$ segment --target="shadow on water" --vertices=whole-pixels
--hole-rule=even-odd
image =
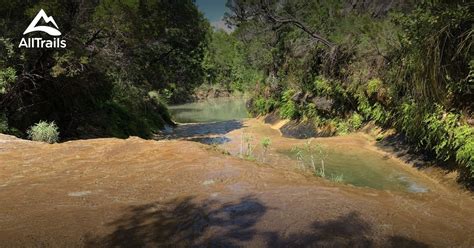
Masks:
[[[235,98],[229,97],[227,98],[217,98],[204,101],[171,106],[169,108],[174,120],[182,124],[179,125],[175,128],[163,131],[154,137],[158,139],[183,139],[208,144],[223,144],[231,140],[223,135],[229,132],[243,127],[241,119],[248,117],[244,98]]]
[[[198,201],[192,197],[165,202],[161,202],[129,207],[126,213],[120,218],[108,224],[116,229],[110,234],[103,236],[92,236],[86,237],[86,247],[231,247],[240,247],[253,241],[259,241],[267,247],[374,247],[374,235],[370,224],[362,219],[357,212],[351,212],[334,219],[323,221],[315,221],[308,227],[297,233],[289,233],[285,232],[288,223],[282,223],[278,226],[273,226],[268,229],[280,231],[261,230],[257,225],[270,208],[253,196],[246,196],[235,202],[221,204],[212,200]],[[387,247],[427,247],[426,244],[399,236],[383,237],[384,243],[380,246]]]
[[[412,147],[405,141],[406,139],[403,134],[392,134],[379,141],[376,142],[377,147],[383,149],[381,150],[389,151],[397,157],[408,163],[412,164],[418,168],[423,168],[429,166],[430,163],[434,162],[434,160],[430,158],[429,154],[418,151],[413,151],[413,147]]]
[[[171,130],[164,131],[156,135],[156,139],[182,139],[199,142],[207,144],[222,144],[230,141],[230,138],[222,136],[234,130],[244,127],[242,121],[236,120],[228,120],[230,121],[225,121],[205,123],[196,123],[182,124]],[[212,137],[217,136],[219,137]]]

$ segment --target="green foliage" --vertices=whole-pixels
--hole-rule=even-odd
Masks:
[[[349,133],[350,131],[350,123],[346,121],[336,120],[336,124],[337,134],[341,135],[345,135]]]
[[[16,78],[17,78],[15,69],[11,67],[7,67],[9,68],[1,69],[0,67],[0,94],[1,94],[5,93],[8,86],[16,80]]]
[[[361,127],[364,120],[362,116],[356,112],[354,112],[351,116],[349,120],[350,126],[351,124],[352,129],[356,130],[360,128]]]
[[[169,92],[168,95],[166,90],[164,94],[161,94],[157,91],[149,91],[148,93],[148,97],[153,100],[156,104],[161,105],[166,105],[166,103],[169,99]]]
[[[303,116],[307,117],[311,119],[319,118],[318,117],[318,112],[316,104],[312,103],[308,103],[303,110]]]
[[[246,90],[257,81],[261,80],[261,73],[256,68],[251,66],[246,59],[248,52],[248,47],[245,47],[243,43],[236,38],[234,34],[229,34],[221,30],[211,30],[209,35],[210,39],[209,47],[206,51],[202,65],[205,70],[206,76],[206,80],[208,84],[215,84],[222,85],[234,91],[242,91]]]
[[[397,127],[405,133],[410,140],[419,149],[423,149],[433,151],[437,159],[444,161],[455,160],[460,164],[466,167],[474,177],[474,169],[473,164],[474,154],[472,151],[474,139],[474,128],[460,122],[460,115],[452,112],[447,112],[441,105],[437,105],[432,109],[411,102],[409,103],[403,103],[398,114],[398,118]]]
[[[268,137],[266,137],[262,139],[261,144],[264,149],[268,149],[268,148],[271,144],[271,139]]]
[[[465,165],[471,172],[474,172],[473,162],[474,158],[474,153],[472,153],[474,138],[474,128],[464,125],[460,125],[459,120],[459,115],[457,114],[446,112],[442,107],[438,105],[433,113],[425,114],[423,122],[425,125],[424,135],[422,139],[422,144],[427,148],[433,149],[438,159],[443,160],[447,160],[452,159],[451,155],[455,155],[455,159],[460,163]]]
[[[262,162],[265,162],[266,156],[267,151],[271,144],[271,139],[268,137],[266,137],[262,139],[261,144],[263,148],[262,157]]]
[[[343,174],[327,174],[326,169],[327,165],[325,165],[325,161],[328,155],[327,152],[323,146],[319,144],[313,144],[309,141],[302,146],[296,146],[291,149],[291,152],[299,162],[303,170],[310,169],[316,176],[328,179],[331,181],[338,183],[342,183],[344,178]]]
[[[406,94],[423,102],[435,102],[442,103],[445,107],[454,106],[462,106],[466,104],[468,99],[472,99],[474,93],[468,89],[473,85],[466,80],[469,73],[469,63],[473,56],[474,34],[472,27],[473,14],[472,7],[466,1],[422,1],[409,13],[395,15],[394,22],[403,29],[400,39],[400,47],[396,50],[400,59],[394,65],[398,72],[393,75],[390,79],[397,83],[406,90]]]
[[[263,97],[258,97],[253,103],[252,110],[254,113],[259,114],[265,114],[269,113],[275,109],[278,103],[273,99],[272,98],[266,99]]]
[[[314,91],[321,95],[325,95],[328,96],[333,95],[333,89],[330,84],[328,80],[323,77],[317,77],[315,81],[314,82]]]
[[[381,80],[376,78],[377,79],[372,79],[368,81],[367,86],[367,94],[370,95],[371,95],[378,92],[382,84]]]
[[[329,179],[334,182],[337,183],[342,183],[344,179],[344,178],[343,174],[338,175],[332,174]]]
[[[0,37],[0,111],[5,112],[11,129],[17,129],[23,133],[37,120],[54,118],[63,138],[76,137],[119,136],[137,135],[149,138],[152,132],[168,123],[172,124],[165,103],[188,100],[193,89],[204,82],[204,70],[202,63],[208,40],[209,24],[192,0],[170,1],[129,0],[125,1],[110,0],[85,2],[46,0],[42,1],[11,1],[0,9],[0,29],[4,31]],[[20,49],[16,43],[22,38],[26,20],[30,20],[35,16],[39,9],[43,9],[59,23],[62,31],[67,33],[67,49]],[[147,93],[154,91],[159,92],[160,99]]]
[[[382,125],[386,125],[390,123],[392,117],[392,113],[384,108],[381,104],[376,102],[376,103],[371,104],[368,99],[364,96],[359,95],[358,99],[358,103],[357,110],[361,113],[363,118],[367,120],[373,120],[378,124]]]
[[[472,88],[474,87],[472,87],[474,84],[474,59],[472,59],[471,61],[470,59],[469,67],[468,82],[470,86],[469,90],[473,90]]]
[[[293,101],[289,101],[283,104],[282,105],[280,109],[280,115],[282,118],[295,119],[299,116],[299,114],[297,106]]]
[[[455,142],[455,143],[464,141],[465,143],[460,145],[456,153],[456,160],[461,164],[465,165],[465,166],[470,172],[472,177],[474,175],[474,133],[471,127],[470,133],[470,137],[466,137],[465,139],[461,138],[457,138]]]
[[[259,98],[255,100],[253,108],[254,112],[256,112],[258,114],[266,114],[267,112],[267,107],[266,109],[267,103],[267,102],[263,97],[259,97]]]
[[[329,127],[337,129],[338,135],[359,129],[364,121],[370,121],[387,128],[396,127],[416,149],[430,152],[436,158],[443,161],[455,161],[462,167],[473,168],[472,155],[472,128],[462,121],[472,117],[474,93],[474,39],[472,6],[465,1],[424,1],[400,3],[396,1],[390,8],[382,7],[382,2],[361,8],[355,5],[351,10],[345,1],[309,1],[297,0],[270,4],[267,9],[258,12],[260,6],[250,1],[237,1],[237,6],[256,11],[257,18],[250,18],[243,21],[234,15],[229,15],[230,20],[240,25],[236,31],[242,42],[259,39],[262,50],[271,51],[271,63],[261,63],[268,78],[255,91],[255,108],[261,113],[268,113],[267,98],[279,99],[271,106],[277,108],[283,118],[301,118],[310,119],[319,127]],[[297,25],[271,23],[271,17],[294,18],[314,32],[329,40],[334,46],[326,47],[312,39],[311,34],[306,33]],[[329,99],[332,105],[329,111],[321,107],[325,99]]]
[[[282,118],[295,119],[299,117],[300,115],[298,107],[296,103],[292,100],[292,96],[296,93],[295,92],[294,90],[289,89],[283,93],[281,100],[282,104],[280,107],[280,115]]]
[[[50,143],[50,144],[58,142],[59,138],[59,133],[57,125],[53,122],[49,122],[41,121],[30,127],[30,128],[27,132],[30,139],[34,141],[39,141],[43,142]]]

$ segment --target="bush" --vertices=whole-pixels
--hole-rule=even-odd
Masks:
[[[359,114],[354,112],[351,117],[349,121],[350,124],[353,129],[355,130],[359,129],[362,125],[363,121],[364,121],[362,116]]]
[[[256,99],[253,105],[254,109],[254,113],[255,112],[258,114],[264,114],[265,112],[265,108],[266,102],[264,98],[262,97],[258,97],[260,98]]]
[[[392,113],[391,112],[386,110],[381,104],[377,103],[371,104],[366,97],[362,96],[358,96],[358,105],[357,109],[362,115],[366,120],[374,120],[377,124],[384,125],[388,125],[392,117]]]
[[[34,141],[38,141],[50,143],[50,144],[55,143],[59,140],[59,133],[58,128],[54,122],[54,121],[49,123],[44,121],[40,121],[31,127],[30,128],[27,132],[30,139]]]
[[[12,68],[11,67],[4,69],[0,69],[0,94],[1,94],[5,93],[7,86],[12,83],[16,80],[16,71]]]
[[[252,112],[258,114],[265,114],[269,113],[274,110],[274,109],[277,104],[277,103],[274,99],[270,98],[271,99],[266,99],[262,97],[258,97],[254,102],[252,108]]]
[[[345,135],[350,133],[350,124],[348,122],[341,120],[336,120],[337,125],[336,123],[337,134],[341,135]]]
[[[295,91],[290,89],[284,92],[282,98],[282,104],[280,110],[280,115],[282,118],[295,119],[299,117],[300,115],[299,110],[297,105],[292,99],[292,97],[295,93]]]
[[[332,95],[332,92],[333,90],[330,84],[325,78],[321,77],[316,77],[316,78],[314,82],[314,91],[320,95],[324,95],[327,96]]]
[[[369,96],[373,94],[378,92],[381,87],[382,83],[380,79],[372,79],[367,82],[367,89],[366,91]]]
[[[299,116],[299,114],[297,106],[293,101],[291,101],[284,103],[281,107],[280,111],[280,115],[282,118],[295,119]]]
[[[306,105],[303,111],[303,116],[314,119],[314,118],[318,118],[318,112],[316,104],[312,103],[310,103]]]
[[[474,179],[474,128],[460,122],[461,114],[450,112],[440,105],[436,104],[434,108],[430,108],[425,106],[420,106],[412,102],[408,103],[404,102],[400,107],[397,120],[397,126],[415,146],[418,149],[432,151],[438,160],[444,161],[453,160],[467,168]]]

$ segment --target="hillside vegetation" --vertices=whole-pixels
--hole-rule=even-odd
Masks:
[[[94,1],[58,1],[52,0],[30,1],[2,1],[0,11],[0,111],[0,132],[12,133],[26,138],[27,128],[41,121],[56,122],[62,139],[72,138],[106,136],[126,137],[130,134],[148,138],[152,132],[171,122],[165,103],[185,99],[195,86],[203,82],[204,74],[201,64],[207,42],[209,24],[191,0],[169,1],[114,0]],[[55,19],[62,34],[61,38],[67,41],[67,49],[33,49],[17,48],[25,29],[41,8]],[[46,34],[35,32],[32,37],[42,36],[48,38]]]
[[[245,1],[235,0],[228,2],[229,12],[226,17],[228,22],[237,27],[232,36],[244,44],[246,54],[245,61],[263,75],[263,79],[251,83],[252,89],[251,109],[254,114],[264,114],[277,111],[282,118],[295,119],[309,123],[326,135],[344,134],[359,129],[364,122],[373,122],[385,128],[395,128],[419,152],[425,152],[443,164],[456,164],[463,172],[463,177],[472,179],[474,175],[474,131],[473,125],[474,95],[474,25],[473,5],[467,1],[346,1]]]

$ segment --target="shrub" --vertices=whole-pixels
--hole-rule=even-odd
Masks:
[[[12,68],[11,67],[4,69],[0,69],[0,94],[1,94],[5,93],[7,86],[15,81],[17,77],[16,76],[16,71]]]
[[[315,92],[321,95],[331,95],[333,90],[330,84],[325,78],[321,77],[317,77],[314,82]]]
[[[253,105],[254,109],[254,113],[255,112],[258,114],[262,114],[266,113],[265,110],[266,102],[264,98],[262,97],[258,97],[260,98],[256,99]]]
[[[316,104],[312,103],[308,103],[310,104],[307,104],[303,112],[303,114],[304,116],[310,118],[314,118],[312,119],[319,117],[318,114],[318,112]]]
[[[156,103],[166,105],[170,98],[171,98],[171,94],[170,91],[165,89],[161,94],[157,91],[149,91],[148,93],[148,97],[156,102]]]
[[[264,137],[266,138],[262,139],[261,144],[263,148],[262,157],[263,162],[265,162],[265,159],[267,151],[271,144],[271,139],[268,137]]]
[[[341,120],[336,120],[337,124],[336,125],[337,133],[340,135],[345,135],[349,133],[350,131],[350,126],[348,122]]]
[[[382,84],[381,80],[376,78],[377,79],[372,79],[367,82],[367,93],[369,96],[373,94],[378,92]]]
[[[151,100],[151,105],[152,103],[151,109],[152,109],[157,113],[152,113],[147,119],[158,121],[157,125],[159,128],[163,127],[164,122],[169,122],[171,119],[171,115],[169,112],[167,104],[169,100],[171,97],[171,93],[167,90],[166,89],[161,93],[160,93],[156,91],[149,91],[148,96]],[[150,115],[150,114],[145,111],[145,115]],[[145,99],[145,103],[147,102]]]
[[[54,121],[49,123],[44,121],[40,121],[31,127],[30,128],[27,132],[30,139],[34,141],[40,141],[50,143],[56,143],[59,139],[59,133],[58,128],[54,122]]]
[[[354,112],[349,120],[349,122],[351,126],[354,130],[356,130],[360,128],[362,124],[364,119],[363,118],[361,115],[355,112]]]
[[[277,104],[277,102],[273,99],[272,98],[266,99],[263,97],[258,97],[255,101],[252,107],[253,108],[252,111],[253,112],[257,114],[265,114],[269,113],[274,109]]]
[[[295,119],[299,117],[300,113],[297,105],[292,99],[292,97],[295,93],[295,91],[290,89],[284,92],[282,98],[282,105],[280,109],[280,116],[283,118]]]
[[[271,139],[268,137],[264,137],[266,138],[263,138],[261,142],[262,146],[264,149],[268,149],[268,148],[271,144]]]
[[[437,159],[443,161],[454,160],[458,163],[466,167],[470,172],[472,177],[474,177],[474,129],[465,124],[460,123],[461,116],[457,113],[450,112],[440,105],[436,104],[434,108],[430,108],[423,106],[419,106],[412,102],[408,103],[404,102],[399,109],[397,126],[418,149],[425,149],[433,152]]]
[[[295,119],[299,116],[299,114],[298,109],[296,105],[293,101],[288,101],[290,102],[284,103],[281,107],[280,111],[280,115],[282,118]]]
[[[470,127],[466,125],[458,126],[454,131],[454,138],[453,145],[458,148],[456,155],[456,161],[461,164],[463,164],[467,167],[470,172],[472,177],[474,177],[474,128]]]
[[[358,96],[358,105],[357,109],[362,115],[366,120],[373,120],[378,124],[382,125],[386,125],[390,122],[392,115],[392,113],[384,108],[381,104],[377,103],[371,104],[366,97],[362,96]]]

